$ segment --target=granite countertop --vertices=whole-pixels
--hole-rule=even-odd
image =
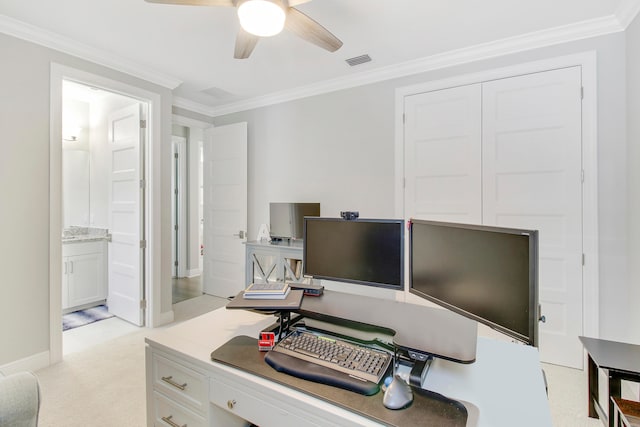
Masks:
[[[109,236],[108,230],[106,229],[90,227],[81,227],[73,226],[63,230],[62,239],[62,243],[86,242],[91,241],[95,241],[108,240]]]

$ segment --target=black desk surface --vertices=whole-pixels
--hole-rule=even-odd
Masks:
[[[434,427],[462,427],[476,424],[479,410],[474,405],[449,399],[439,394],[420,389],[414,389],[414,400],[411,406],[405,409],[395,411],[385,408],[382,403],[383,393],[380,392],[372,396],[366,396],[338,388],[309,381],[278,372],[264,362],[264,353],[257,350],[257,339],[245,336],[239,336],[232,339],[211,353],[212,360],[234,367],[271,380],[319,398],[376,421],[391,426],[413,426],[426,425]]]
[[[585,348],[591,357],[600,368],[627,372],[633,374],[640,375],[640,345],[605,340],[580,336],[579,338],[582,342]]]

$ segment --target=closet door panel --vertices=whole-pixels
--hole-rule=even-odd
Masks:
[[[582,352],[578,337],[582,332],[582,220],[581,107],[581,72],[579,67],[573,67],[483,83],[483,151],[483,218],[485,224],[539,230],[539,299],[547,322],[540,325],[541,360],[578,368],[582,367]]]
[[[481,223],[481,111],[481,86],[478,84],[418,94],[405,98],[405,217],[467,223]]]

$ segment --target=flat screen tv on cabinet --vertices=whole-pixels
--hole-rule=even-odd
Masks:
[[[320,203],[290,203],[272,202],[270,205],[270,235],[272,239],[281,239],[294,240],[303,238],[303,220],[305,216],[320,216]]]
[[[412,220],[410,228],[410,267],[409,272],[410,292],[488,326],[517,340],[533,346],[538,346],[539,305],[538,300],[538,231],[530,230],[418,220]]]
[[[365,219],[347,220],[336,218],[306,217],[304,223],[303,260],[303,274],[315,278],[402,290],[404,289],[404,220],[388,219]]]

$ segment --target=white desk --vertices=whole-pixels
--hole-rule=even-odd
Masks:
[[[146,340],[147,425],[168,426],[220,426],[245,425],[246,420],[261,426],[365,426],[378,425],[367,418],[272,381],[211,361],[210,353],[236,335],[258,337],[258,332],[274,322],[274,317],[240,310],[227,310],[223,308],[165,330],[154,331]],[[477,427],[523,426],[540,427],[551,426],[551,418],[537,349],[526,346],[479,338],[476,363],[465,365],[436,359],[431,367],[423,387],[451,398],[473,403],[479,410]],[[186,383],[183,391],[179,387]]]

